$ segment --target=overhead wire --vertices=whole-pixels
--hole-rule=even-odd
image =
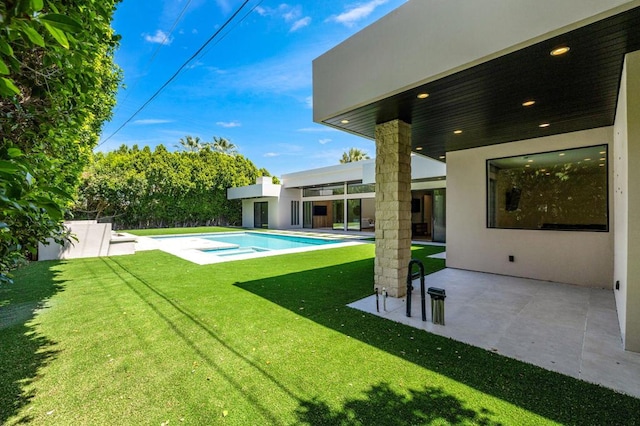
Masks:
[[[156,48],[147,62],[143,67],[143,73],[147,71],[157,56],[160,50],[170,38],[178,24],[186,12],[192,0],[188,0],[178,16],[172,25],[168,33],[164,34],[163,38]],[[118,112],[126,102],[130,96],[132,92],[134,92],[143,76],[139,76],[136,80],[130,89],[126,91],[125,97],[120,103],[114,114]]]
[[[187,66],[191,62],[196,59],[201,52],[228,26],[249,2],[251,0],[245,0],[242,4],[224,23],[210,38],[206,40],[204,44],[190,57],[186,60],[170,78],[139,108],[120,126],[106,138],[99,143],[96,147],[97,148],[105,143],[118,133],[155,99]]]

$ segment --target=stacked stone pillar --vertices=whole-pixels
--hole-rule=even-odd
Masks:
[[[391,297],[403,297],[406,293],[406,279],[411,253],[411,125],[399,120],[376,125],[375,135],[376,143],[376,226],[375,235],[376,239],[375,262],[375,287],[381,292],[384,287]]]

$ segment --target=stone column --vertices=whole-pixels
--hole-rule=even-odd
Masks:
[[[406,277],[411,253],[411,125],[399,120],[396,120],[377,125],[375,130],[376,148],[376,172],[375,199],[376,203],[375,282],[374,287],[381,291],[385,288],[390,296],[403,297],[406,293]]]

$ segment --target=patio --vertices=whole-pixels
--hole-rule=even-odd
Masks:
[[[595,383],[640,398],[640,354],[623,350],[614,297],[612,290],[587,288],[564,284],[447,268],[426,277],[425,286],[444,288],[446,292],[445,326],[432,324],[431,319],[430,298],[426,296],[427,322],[421,321],[420,285],[418,279],[413,282],[411,318],[406,316],[406,298],[387,298],[385,312],[383,299],[378,300],[380,312],[376,312],[376,301],[373,295],[350,304],[350,307],[489,350],[513,358],[589,382]]]

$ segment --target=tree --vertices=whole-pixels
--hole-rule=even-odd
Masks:
[[[367,159],[370,159],[366,152],[356,148],[350,148],[349,152],[344,152],[340,161],[341,164],[359,161]]]
[[[186,151],[170,152],[162,145],[158,145],[153,152],[148,146],[141,149],[130,149],[125,146],[108,153],[95,153],[93,161],[83,173],[83,179],[74,213],[78,217],[97,219],[105,217],[113,218],[114,229],[124,229],[158,227],[240,224],[241,220],[241,200],[227,200],[227,188],[253,184],[258,176],[268,175],[268,171],[258,168],[242,155],[229,155],[209,149],[203,149],[195,153]]]
[[[187,135],[183,140],[182,137],[179,141],[179,148],[182,148],[184,151],[193,153],[198,152],[202,149],[207,145],[202,143],[199,137],[194,137]]]
[[[9,281],[9,272],[28,256],[36,253],[38,243],[52,237],[60,242],[66,237],[62,221],[70,206],[83,168],[90,158],[104,121],[110,117],[121,75],[113,60],[113,53],[118,41],[110,25],[117,0],[22,0],[0,2],[0,114],[0,282]]]
[[[220,152],[225,154],[234,155],[237,153],[237,147],[227,139],[222,137],[218,137],[214,136],[212,146],[214,151]]]

